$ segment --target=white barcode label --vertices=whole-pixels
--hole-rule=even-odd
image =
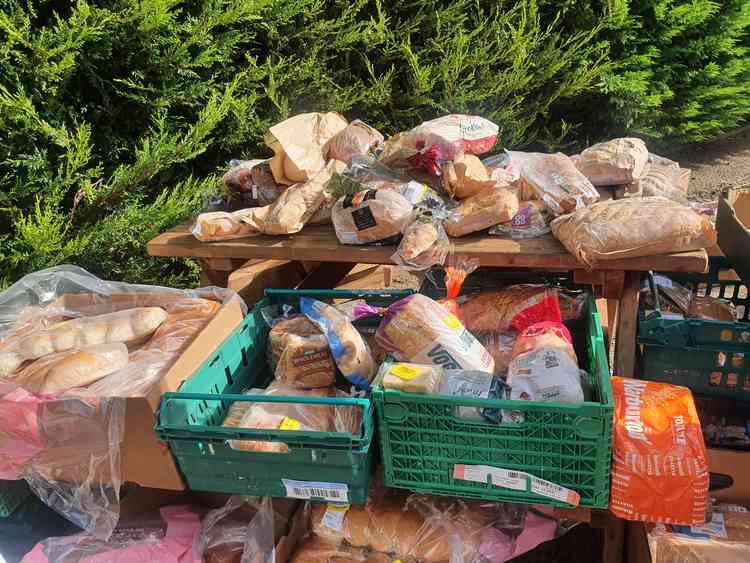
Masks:
[[[659,286],[664,287],[669,289],[673,288],[673,284],[672,280],[662,275],[655,274],[653,277],[655,283]]]
[[[340,502],[348,502],[348,485],[339,483],[299,481],[287,479],[281,479],[286,491],[286,496],[289,498],[305,499],[318,498],[329,501]]]
[[[576,492],[560,485],[539,478],[528,473],[483,465],[473,465],[455,464],[453,468],[453,479],[484,483],[489,482],[495,486],[522,491],[529,490],[536,494],[564,502],[573,506],[578,506],[581,496]]]
[[[328,504],[321,523],[328,528],[338,532],[343,531],[344,525],[344,518],[349,508],[349,504]]]

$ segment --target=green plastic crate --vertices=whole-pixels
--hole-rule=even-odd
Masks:
[[[595,400],[578,405],[501,400],[466,399],[415,394],[385,389],[377,379],[373,392],[376,409],[386,485],[425,493],[491,500],[569,506],[563,502],[533,493],[529,489],[517,490],[453,478],[454,466],[458,464],[489,466],[514,471],[522,471],[573,490],[580,494],[580,506],[601,508],[608,507],[609,494],[613,405],[609,370],[600,321],[593,296],[587,294],[585,318],[576,325],[567,325],[572,329],[581,366],[589,371]],[[468,421],[454,415],[457,406],[513,409],[524,413],[524,423],[497,423]],[[474,279],[488,279],[478,271]],[[515,284],[522,279],[504,279]],[[434,297],[439,297],[440,290],[432,291]],[[470,282],[467,288],[477,287]]]
[[[750,286],[743,281],[719,279],[718,269],[714,268],[710,274],[669,274],[670,278],[684,285],[701,296],[707,295],[724,298],[734,303],[738,313],[738,322],[733,322],[678,318],[660,312],[657,295],[655,311],[647,311],[643,299],[640,305],[639,315],[638,342],[641,346],[642,375],[645,379],[685,386],[698,393],[746,400],[750,400]],[[647,277],[651,285],[654,280]]]
[[[24,501],[31,493],[30,489],[25,480],[2,480],[0,483],[0,517],[5,518],[11,515]]]
[[[288,481],[305,481],[313,499],[326,500],[312,489],[321,489],[320,482],[344,485],[348,488],[348,499],[338,498],[354,503],[363,503],[367,497],[374,464],[374,412],[370,399],[342,398],[267,397],[240,394],[243,390],[253,387],[265,387],[272,378],[266,362],[266,343],[268,328],[260,312],[267,306],[287,304],[297,306],[301,295],[325,300],[364,298],[373,305],[387,305],[411,293],[407,291],[306,291],[266,290],[266,297],[257,304],[236,331],[196,373],[186,381],[177,393],[165,393],[161,401],[156,428],[157,434],[167,443],[190,489],[237,494],[285,497],[289,487],[304,487]],[[228,428],[221,425],[231,404],[236,401],[274,403],[332,404],[342,408],[348,406],[362,410],[362,427],[357,435],[337,432],[277,431]],[[231,439],[283,442],[289,446],[289,453],[253,452],[234,450],[226,442]],[[363,327],[377,325],[378,319],[365,319],[356,323]]]

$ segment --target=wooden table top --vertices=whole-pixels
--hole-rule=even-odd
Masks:
[[[392,264],[391,257],[395,246],[356,246],[339,244],[332,226],[308,226],[299,234],[283,236],[269,236],[261,235],[226,241],[205,243],[197,240],[190,234],[188,224],[181,224],[151,240],[146,247],[151,256],[247,259],[271,259],[322,262],[336,262],[382,264]],[[585,265],[577,261],[551,234],[539,238],[514,240],[479,233],[451,240],[457,254],[477,258],[482,266],[552,269],[586,269]],[[602,262],[596,270],[703,272],[707,270],[708,254],[717,255],[718,249],[709,249],[708,253],[704,250]]]

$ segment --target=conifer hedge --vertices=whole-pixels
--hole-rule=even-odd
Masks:
[[[228,159],[268,155],[260,140],[268,126],[299,111],[332,110],[363,119],[390,134],[445,112],[476,112],[500,124],[503,145],[574,148],[610,133],[630,131],[671,142],[703,140],[744,123],[750,114],[748,43],[750,0],[715,2],[704,0],[518,0],[501,2],[482,0],[101,0],[0,0],[0,287],[35,269],[72,261],[106,278],[183,286],[197,282],[197,267],[188,260],[148,259],[144,242],[159,232],[194,213],[217,186]]]

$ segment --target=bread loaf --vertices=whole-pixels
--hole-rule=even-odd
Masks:
[[[442,224],[429,218],[425,217],[416,220],[405,229],[402,240],[392,258],[395,264],[415,270],[423,270],[436,265],[442,265],[450,249],[450,243]]]
[[[545,204],[553,215],[560,215],[588,205],[597,201],[599,194],[591,183],[576,167],[570,158],[561,153],[551,154],[514,152],[509,152],[513,164],[519,172],[521,179],[531,187]]]
[[[483,190],[476,195],[466,198],[457,209],[453,210],[444,223],[445,230],[451,237],[459,237],[474,232],[483,230],[503,222],[510,221],[517,212],[519,207],[519,200],[514,190],[501,187],[494,187]]]
[[[392,239],[400,235],[413,218],[413,207],[407,199],[395,190],[389,189],[381,190],[367,190],[343,197],[337,201],[332,210],[332,219],[339,241],[343,244],[364,244]]]
[[[442,381],[442,370],[434,366],[403,363],[384,364],[381,369],[383,373],[382,384],[384,388],[399,390],[412,393],[431,394],[437,393]]]
[[[442,166],[443,180],[443,186],[446,192],[457,199],[464,199],[478,194],[483,190],[494,187],[497,182],[490,174],[479,158],[471,154],[460,154],[452,161],[448,162]],[[509,187],[509,182],[503,187]]]
[[[446,369],[459,369],[483,371],[489,373],[494,372],[494,363],[490,355],[458,319],[435,301],[421,294],[416,294],[403,298],[390,306],[377,330],[376,338],[381,347],[391,353],[400,361],[429,365],[438,365]]]
[[[71,350],[50,354],[35,361],[21,370],[13,377],[13,381],[25,389],[33,393],[44,394],[58,394],[76,388],[84,387],[124,367],[128,362],[128,349],[124,343],[110,343],[97,345],[76,350]]]
[[[335,367],[327,340],[319,328],[304,316],[299,315],[277,322],[269,332],[268,343],[268,359],[276,380],[298,388],[314,388],[327,387],[333,384],[335,379]]]
[[[592,267],[601,261],[647,256],[700,249],[716,244],[716,233],[708,218],[699,214],[687,207],[660,197],[615,200],[598,203],[554,220],[551,225],[554,236],[580,261]]]
[[[242,210],[231,213],[225,212],[210,212],[199,214],[191,232],[196,239],[202,242],[220,241],[256,235],[260,232],[242,221],[242,217],[246,216],[249,210]]]
[[[684,205],[688,203],[685,193],[679,185],[680,175],[680,168],[670,165],[663,165],[652,163],[645,174],[640,181],[641,190],[644,197],[660,196],[675,201]]]
[[[333,546],[313,536],[300,546],[290,563],[392,563],[392,558],[384,554],[379,554],[366,551],[360,548],[351,547],[346,545]]]
[[[645,143],[639,138],[618,138],[605,142],[596,144],[584,150],[576,162],[576,167],[596,186],[610,186],[630,184],[638,181],[643,174],[649,157]]]
[[[468,295],[461,303],[460,308],[467,328],[471,333],[490,332],[501,332],[512,330],[521,331],[531,324],[546,320],[560,320],[559,302],[556,290],[541,285],[515,285],[494,291],[490,291]]]
[[[384,138],[382,134],[365,123],[359,120],[355,120],[348,124],[345,128],[329,139],[324,147],[324,154],[327,159],[335,159],[344,162],[349,166],[353,157],[366,154],[372,149],[383,142]]]

